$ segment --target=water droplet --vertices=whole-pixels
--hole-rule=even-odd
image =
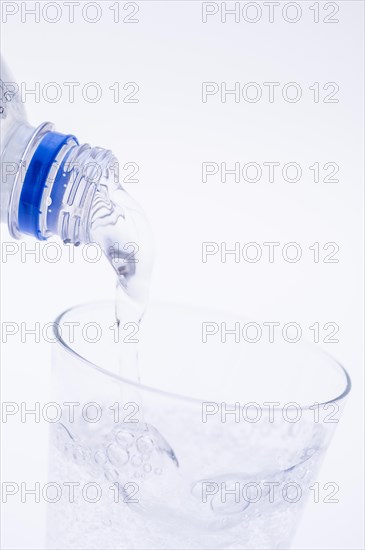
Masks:
[[[134,434],[131,433],[126,431],[119,430],[116,434],[115,437],[116,442],[122,447],[126,449],[133,445],[135,438]]]
[[[129,460],[129,454],[127,450],[120,447],[113,443],[108,446],[107,451],[107,455],[111,463],[116,466],[121,467],[127,464]]]
[[[154,448],[154,444],[153,440],[149,437],[145,436],[142,436],[137,439],[136,445],[139,452],[143,454],[147,453],[148,454],[152,452]]]

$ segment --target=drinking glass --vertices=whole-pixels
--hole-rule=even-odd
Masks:
[[[248,322],[231,313],[174,304],[151,304],[139,329],[132,323],[117,327],[113,303],[102,302],[78,306],[61,314],[56,321],[53,366],[54,396],[60,412],[52,426],[50,448],[47,534],[48,548],[129,549],[269,549],[289,547],[324,454],[339,419],[350,388],[350,378],[338,362],[315,346],[304,342],[295,326],[270,332],[264,323]]]

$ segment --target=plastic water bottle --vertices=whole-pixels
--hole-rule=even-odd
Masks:
[[[52,123],[46,122],[35,128],[29,125],[20,96],[4,62],[1,59],[0,102],[1,132],[1,222],[7,223],[11,236],[19,239],[28,234],[41,241],[57,235],[64,243],[83,244],[92,242],[99,245],[117,276],[116,319],[122,331],[125,324],[132,322],[139,324],[147,304],[152,264],[151,232],[143,211],[121,185],[118,178],[118,163],[111,151],[86,144],[80,145],[75,136],[56,132]],[[133,372],[132,377],[136,378],[136,347],[129,346],[129,357],[123,361]]]
[[[117,165],[116,160],[111,151],[85,144],[81,146],[74,135],[56,132],[52,123],[46,121],[36,128],[29,125],[18,90],[2,58],[1,61],[0,92],[1,146],[0,152],[1,168],[1,221],[7,224],[13,238],[20,238],[24,235],[30,235],[41,241],[55,235],[59,236],[64,242],[77,244],[90,242],[90,215],[95,193],[103,181],[113,178],[117,184],[117,177],[114,173]]]

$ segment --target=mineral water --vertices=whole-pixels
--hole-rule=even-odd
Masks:
[[[90,239],[99,245],[116,274],[116,320],[120,334],[119,339],[121,347],[120,358],[120,375],[135,382],[139,382],[138,361],[138,339],[139,327],[147,305],[152,267],[152,247],[151,231],[142,209],[111,175],[109,171],[109,178],[97,188],[93,201],[90,216]],[[125,330],[129,327],[135,328],[136,339],[125,341]],[[113,167],[115,160],[111,160]]]
[[[115,423],[112,415],[105,409],[102,422],[90,428],[81,417],[71,426],[60,423],[53,432],[52,473],[51,479],[62,487],[64,481],[76,480],[80,483],[74,503],[70,504],[68,491],[64,487],[61,500],[56,504],[51,504],[48,531],[51,548],[58,548],[62,540],[62,548],[145,549],[170,548],[179,549],[254,549],[287,548],[319,463],[321,432],[313,433],[312,445],[297,452],[289,450],[277,457],[255,447],[251,440],[247,438],[246,451],[242,457],[242,471],[230,471],[228,459],[225,472],[215,473],[217,453],[232,454],[233,446],[242,445],[236,438],[234,425],[228,425],[216,434],[212,433],[209,448],[200,444],[196,423],[191,424],[191,441],[197,440],[195,446],[185,442],[182,453],[177,457],[167,441],[155,427],[146,423]],[[98,500],[94,503],[87,503],[81,489],[92,481],[98,484]],[[177,434],[186,431],[186,417],[179,413],[172,418]],[[212,471],[209,477],[199,478],[198,473],[202,463],[205,471]],[[71,526],[66,532],[64,525]]]

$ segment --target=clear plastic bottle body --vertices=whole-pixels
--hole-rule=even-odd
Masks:
[[[1,58],[0,73],[0,83],[1,87],[0,92],[0,113],[2,121],[1,128],[1,135],[2,137],[0,153],[2,155],[11,136],[19,127],[24,126],[30,128],[28,124],[24,107],[11,74],[3,58]]]
[[[10,203],[18,173],[20,170],[22,161],[24,154],[36,131],[36,129],[30,126],[27,120],[25,110],[18,91],[10,72],[2,57],[1,59],[0,70],[0,150],[1,172],[1,183],[0,187],[1,199],[1,222],[8,223],[9,229],[13,222],[9,218],[11,211]]]

